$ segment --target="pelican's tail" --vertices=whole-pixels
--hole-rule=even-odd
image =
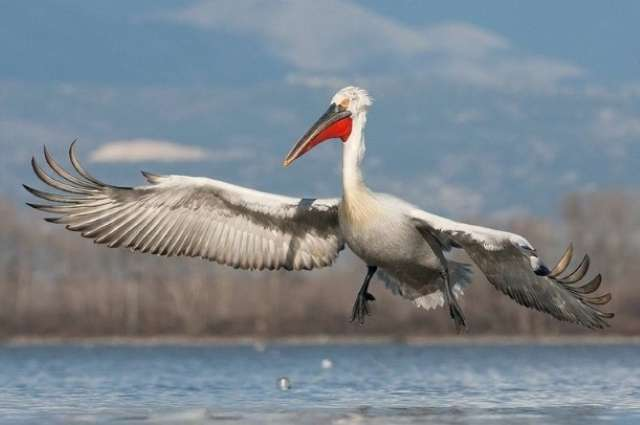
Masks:
[[[409,285],[399,281],[387,273],[383,270],[379,269],[377,274],[384,282],[386,287],[391,290],[394,294],[400,295],[413,301],[417,306],[429,310],[445,306],[445,298],[442,290],[437,289],[427,294],[421,294]],[[472,268],[469,264],[452,261],[448,261],[451,282],[453,283],[453,291],[455,298],[459,300],[464,295],[464,289],[471,283],[472,277]]]
[[[466,263],[462,263],[454,261],[449,261],[450,273],[451,282],[453,282],[453,291],[457,300],[464,294],[464,289],[469,286],[472,280],[473,269],[471,265]]]
[[[449,267],[450,278],[453,285],[452,291],[456,299],[459,300],[464,294],[464,289],[471,284],[472,269],[469,264],[452,261],[448,261]],[[425,295],[423,295],[418,297],[413,300],[416,305],[427,310],[445,306],[445,296],[441,289]]]

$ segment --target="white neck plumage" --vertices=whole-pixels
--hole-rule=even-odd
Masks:
[[[361,191],[366,190],[361,170],[361,162],[364,156],[365,151],[364,128],[366,124],[366,112],[362,111],[352,117],[352,129],[349,137],[343,145],[343,165],[342,169],[343,181],[343,189],[345,198],[349,198],[350,195]]]

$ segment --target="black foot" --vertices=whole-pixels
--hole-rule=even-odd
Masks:
[[[360,324],[364,324],[365,317],[370,314],[367,304],[370,301],[375,301],[375,297],[371,294],[367,292],[359,292],[353,307],[351,323],[357,320]]]
[[[457,333],[462,335],[466,329],[466,324],[463,313],[457,303],[449,303],[450,316],[454,320]]]
[[[441,273],[444,285],[444,293],[445,301],[449,308],[450,317],[454,320],[455,325],[457,333],[460,334],[464,333],[466,329],[466,323],[463,312],[458,304],[454,294],[450,285],[449,271],[445,268]],[[443,259],[443,263],[445,263]]]

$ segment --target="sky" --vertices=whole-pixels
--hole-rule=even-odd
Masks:
[[[97,2],[44,0],[37,2],[5,2],[0,20],[0,194],[21,201],[28,200],[19,183],[36,183],[27,165],[32,155],[39,157],[44,143],[62,160],[69,143],[78,137],[78,151],[90,170],[104,180],[131,186],[144,183],[137,170],[206,176],[268,191],[307,197],[340,195],[340,143],[324,143],[285,170],[280,162],[293,143],[324,110],[335,91],[349,84],[365,87],[374,98],[366,131],[365,177],[372,189],[393,193],[432,211],[458,218],[481,215],[557,214],[562,198],[575,191],[636,190],[640,175],[640,3],[635,1],[485,1],[481,2],[361,1],[154,0]]]

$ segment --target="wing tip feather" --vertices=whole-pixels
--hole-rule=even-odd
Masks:
[[[153,173],[147,171],[141,170],[140,172],[147,181],[148,183],[155,184],[160,183],[160,182],[165,176]]]

